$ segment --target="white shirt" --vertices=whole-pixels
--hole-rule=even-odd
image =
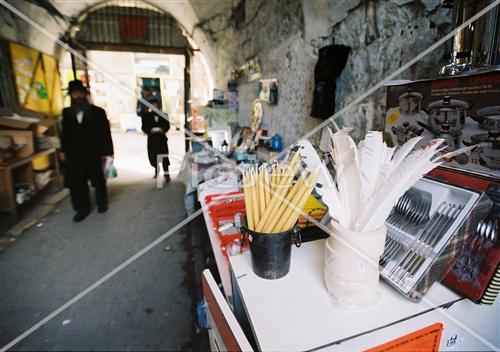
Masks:
[[[84,115],[84,111],[78,111],[76,117],[78,123],[81,124],[82,124],[83,119]]]

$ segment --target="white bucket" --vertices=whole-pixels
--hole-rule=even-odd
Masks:
[[[364,305],[372,303],[376,300],[379,277],[379,270],[378,265],[380,257],[384,250],[386,231],[385,225],[375,231],[367,232],[356,232],[348,230],[342,227],[336,222],[332,221],[330,227],[332,231],[331,235],[325,242],[325,259],[324,278],[326,287],[328,291],[340,304],[353,305]]]

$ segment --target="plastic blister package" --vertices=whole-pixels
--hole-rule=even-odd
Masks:
[[[410,299],[420,301],[425,294],[435,282],[441,280],[455,260],[458,252],[469,236],[477,222],[477,218],[491,207],[491,202],[485,194],[424,178],[416,183],[413,187],[400,198],[386,222],[388,231],[384,253],[380,259],[381,275],[386,281]]]

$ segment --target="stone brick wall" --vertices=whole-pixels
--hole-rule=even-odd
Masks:
[[[211,11],[194,8],[200,17],[202,29],[211,36],[217,49],[217,82],[225,82],[230,76],[231,69],[241,66],[246,60],[258,56],[262,71],[262,78],[278,78],[279,102],[275,107],[263,102],[263,121],[262,126],[272,133],[280,133],[284,139],[285,144],[292,143],[305,132],[317,124],[318,120],[308,116],[312,99],[312,83],[315,60],[314,56],[307,52],[303,39],[304,27],[304,14],[301,0],[247,0],[240,3],[245,6],[245,19],[241,22],[236,22],[229,9],[217,12],[215,7]],[[238,82],[240,110],[239,121],[241,125],[248,125],[252,103],[257,97],[257,81],[249,82],[243,79]],[[225,85],[218,88],[226,89]]]
[[[333,43],[348,45],[353,48],[348,64],[338,80],[336,97],[337,109],[341,108],[436,41],[451,29],[451,14],[449,10],[441,9],[440,0],[254,0],[201,1],[193,0],[189,2],[156,2],[178,19],[190,35],[197,40],[211,67],[216,87],[224,89],[232,68],[238,67],[248,59],[258,55],[260,60],[263,78],[277,78],[279,82],[279,102],[277,106],[270,106],[264,103],[264,115],[263,126],[273,133],[281,133],[287,145],[323,121],[308,116],[311,109],[314,69],[319,48]],[[342,118],[342,125],[354,127],[355,137],[361,137],[368,129],[378,129],[382,127],[385,104],[385,91],[381,89]],[[26,32],[26,24],[0,8],[0,16],[4,24],[1,29],[0,35],[50,53],[57,52],[55,45],[34,31]],[[450,42],[447,46],[440,48],[398,78],[415,79],[435,76],[440,66],[447,60],[443,55],[449,52]],[[255,82],[240,82],[240,124],[247,125],[251,104],[257,96]],[[19,7],[31,16],[40,20],[46,28],[59,36],[65,29],[64,25],[47,17],[44,11],[22,2]],[[75,15],[85,8],[85,3],[53,2],[65,15]],[[240,22],[235,8],[243,3],[245,16]]]
[[[370,0],[359,2],[358,6],[349,10],[346,17],[333,25],[330,37],[332,42],[352,46],[352,51],[347,66],[337,81],[337,110],[341,108],[357,97],[362,92],[373,86],[441,38],[451,30],[451,12],[440,7],[440,0],[391,0]],[[383,121],[385,113],[385,89],[379,89],[374,95],[360,104],[342,118],[344,125],[355,127],[355,133],[358,137],[366,130],[383,128]],[[439,69],[447,60],[450,45],[445,45],[436,50],[400,75],[399,79],[418,79],[435,77]]]
[[[305,45],[299,34],[288,39],[279,46],[271,50],[265,55],[259,55],[262,63],[263,78],[278,78],[279,101],[277,105],[272,105],[262,102],[263,108],[263,120],[262,127],[267,129],[272,133],[279,133],[283,138],[285,144],[292,143],[318,124],[320,120],[309,116],[312,101],[313,79],[313,74],[315,59],[304,50]],[[240,84],[240,124],[247,125],[252,103],[257,97],[257,81]]]
[[[317,52],[320,47],[334,43],[347,45],[353,48],[346,68],[338,79],[336,98],[337,111],[439,39],[450,30],[451,12],[440,7],[440,0],[352,0],[318,1],[312,0],[270,1],[246,0],[246,18],[253,19],[241,29],[237,29],[228,10],[215,16],[212,20],[204,23],[206,32],[212,32],[218,60],[217,82],[223,82],[229,78],[230,69],[238,66],[251,56],[259,56],[263,78],[279,78],[279,102],[277,106],[264,105],[263,127],[268,128],[271,133],[281,133],[287,145],[323,121],[309,116],[312,101],[313,73]],[[382,129],[385,106],[385,91],[381,89],[371,97],[355,107],[352,111],[341,118],[340,124],[354,128],[353,134],[360,139],[368,129]],[[433,53],[404,73],[398,78],[413,79],[433,77],[446,60],[445,53],[449,52],[449,44]],[[240,124],[247,125],[252,102],[256,97],[256,82],[240,82]]]

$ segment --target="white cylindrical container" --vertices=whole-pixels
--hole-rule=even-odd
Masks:
[[[324,278],[326,287],[328,291],[338,303],[348,305],[365,305],[374,302],[377,296],[377,291],[379,279],[379,260],[384,250],[386,234],[386,229],[385,225],[375,231],[367,232],[357,232],[348,230],[340,226],[338,222],[332,221],[331,226],[332,234],[325,242],[325,259]]]

